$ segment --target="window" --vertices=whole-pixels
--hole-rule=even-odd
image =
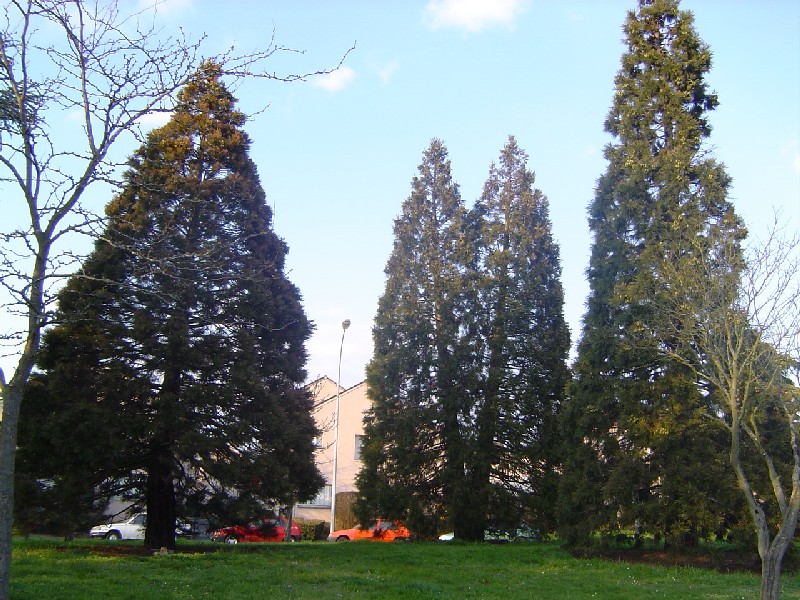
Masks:
[[[361,460],[362,445],[364,441],[365,435],[355,435],[355,454],[354,456],[355,460]]]
[[[300,503],[299,506],[312,507],[331,507],[331,486],[326,484],[313,499],[308,502]]]

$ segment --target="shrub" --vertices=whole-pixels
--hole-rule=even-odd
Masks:
[[[302,540],[307,541],[319,541],[326,540],[329,530],[329,524],[324,521],[318,521],[296,521],[301,530]]]
[[[348,529],[359,525],[359,519],[354,515],[353,507],[358,497],[358,492],[341,492],[336,494],[336,529]]]

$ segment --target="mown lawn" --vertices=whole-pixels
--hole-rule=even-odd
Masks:
[[[234,547],[215,547],[215,552],[180,552],[166,556],[139,556],[114,550],[132,550],[142,542],[111,543],[82,540],[67,543],[55,541],[15,539],[12,563],[11,600],[114,598],[121,599],[253,599],[257,598],[318,599],[354,598],[361,599],[496,599],[539,598],[561,600],[600,599],[719,599],[758,598],[758,576],[741,573],[723,574],[698,568],[653,566],[596,559],[574,559],[555,543],[502,545],[429,543],[376,544],[367,542],[350,543],[244,544]],[[784,576],[783,597],[800,599],[800,575]]]

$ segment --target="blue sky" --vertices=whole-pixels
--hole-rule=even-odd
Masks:
[[[444,140],[450,152],[453,174],[467,205],[480,195],[490,165],[511,133],[528,153],[538,186],[549,197],[554,234],[561,248],[567,315],[575,342],[578,336],[588,287],[584,276],[591,240],[585,217],[596,181],[606,167],[601,148],[610,140],[601,128],[613,95],[613,81],[623,49],[621,26],[634,1],[406,2],[265,2],[237,5],[236,12],[261,14],[261,27],[241,29],[243,21],[231,14],[229,37],[249,44],[274,23],[278,42],[307,51],[300,62],[285,56],[286,69],[326,66],[356,42],[340,73],[307,84],[266,86],[265,93],[272,106],[248,127],[264,187],[275,210],[275,230],[289,242],[291,277],[303,293],[306,309],[318,328],[310,344],[309,374],[336,377],[342,319],[351,319],[343,351],[342,381],[346,386],[359,382],[372,351],[371,328],[393,239],[392,228],[424,150],[433,136]],[[787,0],[755,3],[726,0],[683,1],[682,8],[694,11],[697,31],[714,53],[714,66],[707,80],[722,102],[712,116],[711,146],[734,180],[731,198],[755,235],[766,231],[776,206],[790,228],[800,225],[800,3]],[[211,10],[209,2],[194,2],[185,12],[199,20]],[[239,90],[243,108],[255,102]]]
[[[302,293],[306,311],[317,327],[309,346],[309,377],[326,375],[336,379],[342,319],[352,320],[343,348],[342,383],[347,386],[360,382],[372,351],[371,329],[393,240],[392,229],[424,151],[433,136],[442,139],[449,149],[453,175],[468,206],[479,196],[490,166],[511,134],[528,153],[538,186],[549,199],[554,235],[561,248],[566,315],[576,342],[588,287],[584,277],[591,241],[585,215],[596,181],[606,167],[601,148],[611,140],[602,130],[623,48],[621,25],[636,0],[340,0],[249,1],[167,0],[159,6],[158,19],[167,32],[180,26],[191,35],[207,34],[206,50],[210,55],[233,44],[239,52],[265,46],[274,32],[277,44],[305,52],[275,54],[271,68],[278,74],[301,73],[331,67],[355,44],[337,73],[299,83],[251,82],[234,89],[243,111],[253,112],[270,105],[245,125],[253,142],[251,152],[275,215],[274,229],[289,244],[288,274]],[[765,233],[777,208],[790,231],[800,229],[800,3],[796,0],[683,0],[681,7],[694,13],[696,31],[714,52],[714,64],[707,81],[720,97],[720,106],[711,116],[711,148],[733,178],[732,199],[754,236]],[[101,207],[109,198],[96,198]]]

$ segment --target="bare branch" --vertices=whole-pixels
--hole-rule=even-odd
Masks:
[[[298,52],[276,43],[274,34],[266,47],[244,54],[233,48],[220,55],[203,57],[204,36],[192,40],[183,32],[167,33],[154,26],[158,5],[125,13],[130,3],[104,0],[9,0],[0,21],[0,181],[7,215],[15,216],[0,223],[0,301],[6,317],[0,335],[0,347],[18,360],[10,379],[0,373],[0,598],[8,588],[16,432],[23,389],[33,369],[43,329],[49,322],[57,288],[80,257],[72,243],[77,235],[95,235],[103,221],[83,200],[88,188],[103,188],[111,192],[119,185],[124,157],[116,155],[121,141],[142,142],[147,115],[172,111],[178,90],[187,84],[203,61],[215,61],[233,85],[250,78],[283,82],[299,81],[336,70],[350,53],[348,49],[335,67],[298,75],[278,73],[269,69],[270,59],[277,53]]]
[[[795,532],[800,506],[800,390],[798,376],[800,365],[800,235],[782,236],[780,216],[776,215],[773,225],[764,240],[757,240],[742,253],[737,240],[726,238],[724,234],[695,240],[693,251],[683,256],[666,256],[656,277],[661,287],[650,294],[660,318],[654,335],[661,353],[693,370],[699,380],[712,383],[723,402],[709,408],[709,415],[726,425],[730,435],[730,460],[737,482],[749,507],[763,565],[782,557]],[[777,529],[773,528],[763,506],[757,500],[756,481],[744,468],[744,439],[749,440],[760,458],[780,515]],[[776,444],[775,434],[762,431],[759,425],[771,408],[776,406],[786,428],[783,441],[791,446],[791,463],[782,467],[791,471],[791,482],[782,481],[778,464],[780,460],[767,443]]]

